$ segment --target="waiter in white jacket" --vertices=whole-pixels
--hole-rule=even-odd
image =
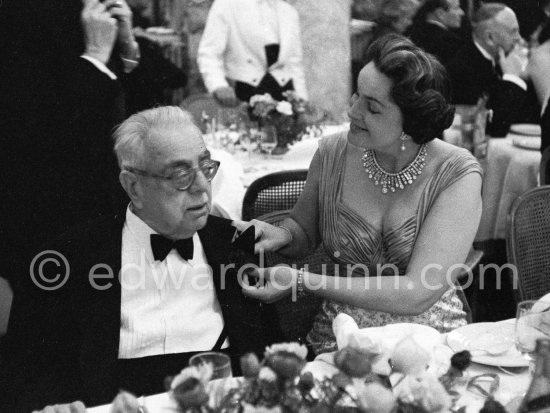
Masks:
[[[215,0],[210,10],[204,32],[198,50],[198,65],[207,89],[223,106],[235,106],[239,100],[248,102],[252,95],[270,93],[275,100],[283,100],[282,93],[288,90],[295,90],[298,95],[307,100],[307,94],[302,59],[302,52],[298,13],[293,7],[282,0]]]

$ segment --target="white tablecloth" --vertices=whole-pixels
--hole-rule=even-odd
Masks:
[[[539,167],[541,155],[538,150],[523,149],[513,145],[513,138],[530,139],[538,139],[509,134],[505,139],[492,138],[489,142],[487,159],[483,162],[485,173],[483,181],[483,208],[481,221],[475,241],[481,241],[495,239],[504,239],[506,230],[506,217],[514,200],[526,191],[538,185]]]

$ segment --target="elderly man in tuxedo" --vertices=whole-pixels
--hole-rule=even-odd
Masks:
[[[234,241],[236,232],[231,221],[209,215],[211,204],[211,183],[220,163],[212,159],[199,130],[193,123],[191,115],[176,107],[161,107],[134,114],[115,130],[115,150],[121,171],[118,179],[130,199],[130,205],[118,215],[102,218],[70,231],[41,250],[26,271],[28,294],[15,297],[12,316],[6,340],[6,356],[0,375],[5,381],[0,388],[8,393],[1,400],[17,403],[6,411],[27,411],[53,403],[68,403],[78,399],[89,405],[108,403],[121,388],[138,395],[163,392],[163,379],[180,371],[196,352],[214,350],[229,354],[236,369],[240,355],[253,351],[260,354],[275,339],[270,317],[257,301],[244,297],[240,278],[242,265],[253,260],[254,234],[247,243]]]
[[[487,127],[487,132],[494,137],[501,137],[507,135],[511,123],[516,122],[515,115],[520,112],[526,96],[527,85],[524,79],[524,71],[527,61],[517,46],[521,39],[519,32],[519,26],[515,13],[508,7],[500,3],[485,3],[477,10],[472,19],[472,40],[465,44],[447,64],[447,69],[451,78],[453,90],[453,103],[460,104],[474,105],[484,93],[489,95],[487,106],[494,111],[492,120]]]

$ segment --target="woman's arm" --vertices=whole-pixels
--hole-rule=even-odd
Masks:
[[[481,176],[475,172],[465,176],[442,192],[434,203],[419,232],[405,276],[359,277],[333,277],[310,273],[305,273],[303,278],[304,288],[309,292],[330,299],[370,310],[375,310],[405,315],[416,315],[428,310],[455,281],[451,270],[453,265],[464,262],[475,236],[481,215]],[[277,267],[269,269],[259,269],[256,274],[269,280],[264,287],[255,289],[245,289],[244,294],[266,301],[273,301],[289,294],[296,285],[297,271],[289,268]]]

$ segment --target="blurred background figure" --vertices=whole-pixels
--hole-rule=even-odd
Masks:
[[[302,60],[302,48],[298,13],[292,6],[281,0],[266,1],[248,0],[216,0],[210,10],[204,32],[198,49],[198,65],[207,89],[223,106],[235,106],[239,100],[247,102],[255,94],[269,93],[277,100],[282,100],[282,91],[295,90],[300,97],[307,99],[307,95]]]
[[[516,122],[526,97],[527,85],[524,79],[526,75],[524,71],[527,62],[525,55],[519,46],[521,40],[518,21],[513,10],[501,3],[485,3],[475,12],[472,22],[473,31],[472,35],[473,39],[465,44],[447,64],[447,69],[451,79],[453,90],[453,104],[475,105],[483,94],[488,94],[487,108],[494,110],[492,120],[487,127],[487,132],[494,137],[503,137],[508,133],[511,123]]]
[[[541,153],[550,145],[550,111],[548,107],[550,93],[550,16],[541,29],[537,40],[539,46],[531,50],[531,56],[527,70],[534,87],[539,102],[541,107],[541,117],[540,121],[542,132],[541,138],[542,142],[541,147]]]
[[[117,165],[112,151],[111,130],[125,115],[124,92],[120,78],[132,72],[139,63],[139,48],[132,34],[132,14],[124,0],[92,0],[68,2],[55,0],[37,3],[23,0],[18,2],[5,2],[2,7],[0,27],[6,59],[0,78],[2,94],[0,113],[4,116],[0,126],[2,143],[2,174],[0,217],[0,253],[3,269],[11,269],[0,274],[8,279],[17,299],[19,280],[14,276],[19,268],[28,268],[32,252],[48,240],[57,237],[73,225],[113,211],[124,198],[117,181]]]
[[[359,73],[366,63],[366,52],[368,47],[372,42],[388,33],[404,34],[413,23],[413,19],[420,5],[417,0],[386,0],[378,4],[377,14],[374,20],[375,25],[369,33],[367,40],[362,42],[362,50],[356,51],[352,61],[352,90],[355,91],[357,87],[357,79]],[[368,13],[369,8],[365,5],[357,10],[356,12]]]
[[[417,13],[410,31],[410,38],[414,43],[428,52],[433,54],[439,59],[441,63],[446,64],[464,43],[464,39],[457,30],[461,27],[463,17],[465,14],[460,5],[459,0],[426,0]]]

